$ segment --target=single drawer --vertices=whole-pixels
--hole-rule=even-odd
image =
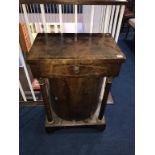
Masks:
[[[38,63],[37,65],[33,64],[34,65],[30,65],[33,73],[35,77],[44,77],[48,78],[53,77],[80,77],[97,76],[117,76],[119,72],[120,68],[120,64],[103,64],[102,66],[98,65],[83,65],[79,64],[69,65],[57,65],[50,63]]]

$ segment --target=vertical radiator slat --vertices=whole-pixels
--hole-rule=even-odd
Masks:
[[[29,5],[30,9],[30,13],[33,13],[32,7],[30,3]]]
[[[27,101],[24,91],[20,82],[19,80],[19,86],[20,92],[24,101]]]
[[[46,9],[44,10],[46,10],[46,14],[45,18],[47,23],[49,22],[49,15],[48,4],[46,4],[44,5]],[[48,29],[48,24],[47,26],[47,31]]]
[[[40,4],[41,12],[42,21],[44,26],[44,32],[47,33],[47,27],[46,23],[45,12],[44,5],[42,4]]]
[[[56,16],[55,12],[56,14],[55,9],[55,5],[54,4],[52,5],[53,11],[51,15],[53,14],[53,22],[56,22]]]
[[[125,8],[125,6],[123,4],[120,9],[120,13],[118,21],[116,33],[115,38],[116,43],[118,40],[119,35],[121,27],[121,25],[122,21]]]
[[[20,3],[19,8],[19,23],[23,23],[24,22],[23,13],[22,5]]]
[[[49,22],[51,23],[53,21],[52,18],[53,20],[52,15],[52,4],[49,4],[50,9]]]
[[[68,8],[69,12],[70,14],[71,12],[71,4],[68,5],[69,9]]]
[[[37,4],[37,18],[38,16],[37,20],[38,18],[38,23],[41,23],[40,22],[40,11],[39,6],[41,5]],[[39,33],[40,31],[40,25],[39,27]],[[38,25],[39,25],[40,24],[38,24]]]
[[[106,33],[108,32],[109,21],[110,15],[111,6],[107,5],[106,9],[105,16],[104,28],[103,32]]]
[[[100,22],[100,32],[103,32],[104,26],[105,17],[104,19],[105,16],[106,6],[101,6],[101,12],[100,19],[101,17]]]
[[[75,33],[77,33],[77,5],[74,5],[75,10],[74,8],[75,16]]]
[[[24,16],[26,23],[28,31],[28,33],[30,38],[31,46],[33,42],[33,39],[30,27],[29,25],[29,21],[27,13],[25,4],[22,4],[23,12],[24,12]]]
[[[115,7],[115,5],[112,6],[112,11],[110,21],[109,29],[109,33],[113,32],[112,31],[112,25],[114,17]]]
[[[52,5],[53,4],[49,4],[50,10],[49,8],[50,12],[51,14],[52,12],[52,7],[51,9]]]
[[[62,34],[63,32],[63,26],[62,13],[62,7],[59,3],[59,16],[60,28]]]
[[[113,26],[112,32],[112,36],[114,39],[116,28],[117,20],[119,12],[120,6],[116,6],[116,10],[115,15]]]
[[[94,10],[95,6],[93,4],[91,7],[91,14],[90,27],[90,33],[94,32],[93,31],[93,27],[94,17]]]
[[[32,4],[33,17],[35,22],[33,23],[36,23],[37,22],[37,18],[35,8],[34,4]],[[36,29],[35,27],[35,31],[36,33]]]
[[[19,47],[19,53],[20,59],[22,62],[24,69],[25,74],[27,79],[30,90],[34,101],[37,101],[35,95],[34,91],[32,87],[31,81],[29,75],[26,65],[23,55],[21,49],[21,47]]]

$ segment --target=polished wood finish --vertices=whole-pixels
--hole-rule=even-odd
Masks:
[[[30,36],[29,38],[28,30],[26,24],[23,23],[22,25],[20,22],[19,27],[19,41],[21,48],[23,52],[29,52],[29,51],[31,47]]]
[[[53,98],[53,102],[52,107],[56,114],[60,117],[66,120],[82,120],[88,118],[95,113],[96,110],[98,105],[101,86],[102,82],[102,78],[98,77],[99,78],[90,77],[84,78],[86,77],[82,78],[53,78],[49,79],[51,90],[51,95]]]
[[[125,57],[121,50],[116,43],[109,34],[90,34],[85,33],[81,34],[38,34],[27,56],[26,61],[30,66],[34,77],[40,79],[48,78],[48,84],[49,88],[45,87],[45,85],[41,85],[41,89],[46,107],[45,108],[47,114],[48,120],[51,120],[51,116],[55,113],[59,117],[64,120],[71,121],[81,121],[92,117],[96,112],[99,105],[99,97],[101,89],[103,77],[113,77],[118,76],[120,69],[122,63],[125,62]],[[100,112],[98,113],[96,118],[99,120],[102,120],[105,106],[110,88],[107,83],[102,103]],[[65,126],[65,122],[63,125]]]
[[[97,76],[95,77],[102,76],[117,76],[119,73],[121,63],[125,62],[125,57],[121,50],[109,34],[92,34],[92,35],[85,33],[76,35],[74,34],[38,34],[31,49],[29,54],[27,54],[27,62],[30,64],[34,78],[45,77],[53,78],[58,77],[82,77]]]
[[[56,78],[57,77],[81,77],[98,76],[105,76],[103,75],[112,76],[117,76],[119,72],[120,68],[120,64],[117,64],[115,68],[114,67],[115,64],[105,64],[104,66],[94,65],[91,64],[86,66],[86,65],[82,64],[84,65],[72,64],[74,65],[52,65],[51,62],[42,62],[38,63],[37,70],[35,69],[36,63],[32,65],[31,63],[31,67],[34,73],[33,75],[37,78],[41,76],[42,77]],[[80,68],[77,74],[74,68],[76,67]]]
[[[111,87],[112,82],[112,78],[108,77],[107,76],[105,83],[105,88],[103,98],[101,104],[99,115],[99,117],[98,117],[101,121],[104,115],[106,105],[108,97]]]
[[[127,2],[127,0],[19,0],[19,3],[22,4],[31,4],[35,3],[40,4],[46,4],[50,3],[55,4],[76,4],[91,5],[117,5],[126,4]]]
[[[113,63],[121,63],[125,61],[124,56],[124,55],[110,34],[105,34],[97,33],[93,34],[85,33],[78,33],[77,35],[72,33],[68,33],[62,34],[58,33],[52,34],[54,33],[38,33],[33,45],[30,50],[30,54],[27,55],[27,60],[29,63],[37,61],[44,62],[44,61],[48,62],[51,61],[52,65],[57,65],[61,63],[61,64],[65,65],[75,63],[81,64],[82,63],[87,64],[91,64],[96,63],[94,64]]]

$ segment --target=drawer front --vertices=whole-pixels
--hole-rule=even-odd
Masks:
[[[55,65],[48,63],[40,63],[36,65],[35,64],[31,65],[30,65],[32,72],[35,77],[80,77],[97,76],[117,76],[119,72],[120,69],[120,65],[118,64],[103,64],[103,66],[95,65],[60,65]]]

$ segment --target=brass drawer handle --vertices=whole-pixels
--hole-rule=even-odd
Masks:
[[[74,73],[78,74],[80,71],[80,67],[78,66],[73,66],[73,69]]]

